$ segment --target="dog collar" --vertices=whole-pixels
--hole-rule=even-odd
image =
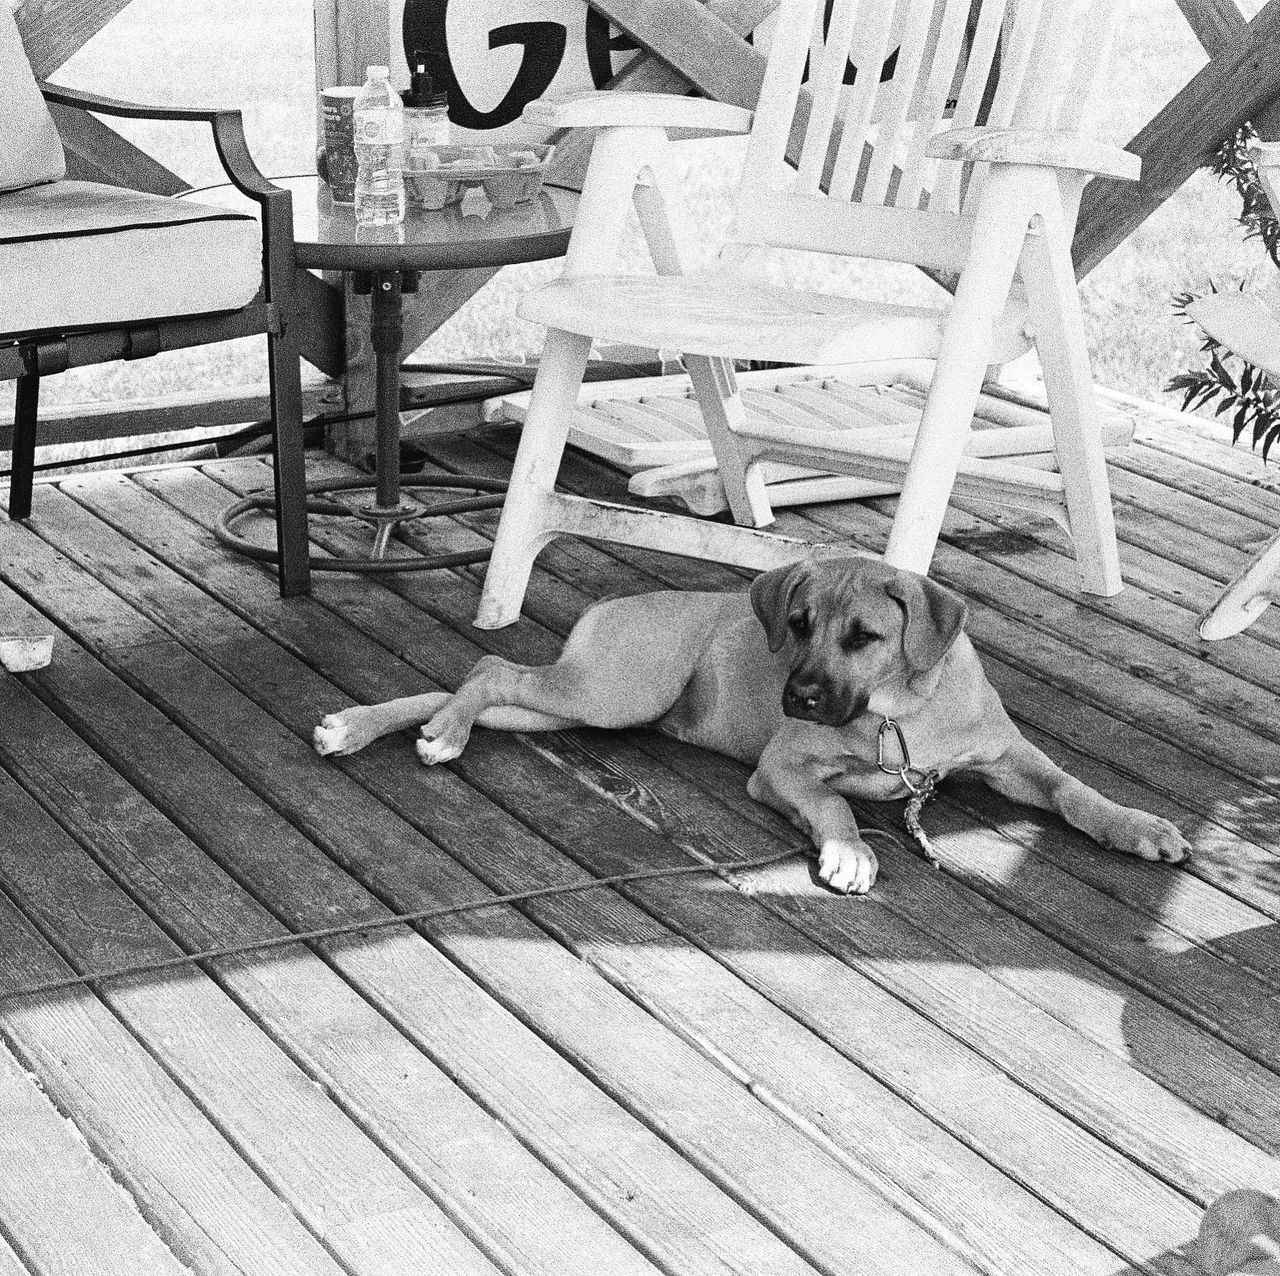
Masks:
[[[922,807],[933,794],[941,777],[936,770],[924,771],[912,765],[909,750],[901,726],[894,720],[884,715],[877,735],[877,767],[884,773],[897,776],[911,794],[904,813],[904,821],[909,832],[920,847],[926,859],[936,869],[941,867],[919,818]],[[886,742],[891,734],[894,738],[900,762],[895,766],[886,760]]]
[[[880,725],[877,738],[877,766],[881,772],[899,777],[913,797],[922,793],[927,797],[931,793],[939,778],[936,772],[926,772],[913,766],[904,733],[898,722],[890,717],[884,716]],[[886,742],[892,733],[900,760],[896,765],[887,761]]]

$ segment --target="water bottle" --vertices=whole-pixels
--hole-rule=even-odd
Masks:
[[[367,79],[354,105],[354,137],[358,168],[355,190],[355,211],[357,224],[363,226],[384,226],[402,223],[405,211],[405,192],[402,170],[405,130],[403,103],[389,82],[389,67],[370,66],[367,70]]]

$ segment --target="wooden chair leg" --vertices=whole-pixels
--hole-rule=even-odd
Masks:
[[[475,622],[477,628],[492,629],[514,623],[518,618],[535,557],[560,529],[548,517],[547,498],[552,494],[591,348],[591,338],[552,329],[547,334],[506,496]]]
[[[735,523],[760,528],[773,523],[774,516],[759,462],[754,459],[744,440],[734,433],[735,426],[742,422],[744,411],[731,360],[686,354],[685,360],[717,462],[718,470]]]
[[[285,334],[268,336],[268,355],[273,432],[274,476],[279,585],[282,597],[305,595],[310,591],[310,573],[305,481],[300,357],[296,341],[287,328]]]
[[[1216,641],[1238,634],[1255,622],[1273,601],[1280,598],[1280,532],[1264,546],[1242,573],[1233,579],[1210,609],[1201,617],[1199,633],[1202,639]]]
[[[973,252],[961,275],[942,342],[885,553],[885,561],[894,566],[926,575],[938,539],[989,361],[995,322],[1009,294],[1028,223],[1026,195],[1002,173],[991,173],[978,210]]]
[[[1059,471],[1063,477],[1067,512],[1083,592],[1111,597],[1123,588],[1109,484],[1085,334],[1065,221],[1050,211],[1027,240],[1021,264],[1038,353],[1042,366]]]
[[[9,504],[9,518],[15,520],[27,519],[31,512],[40,377],[36,374],[22,374],[16,380],[16,400],[11,460]]]

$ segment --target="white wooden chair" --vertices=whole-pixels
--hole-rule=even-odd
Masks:
[[[1187,313],[1215,340],[1267,373],[1271,380],[1280,385],[1280,282],[1254,293],[1224,292],[1206,295],[1187,307]],[[1246,568],[1231,581],[1211,608],[1200,618],[1199,633],[1205,640],[1220,640],[1242,632],[1257,620],[1271,603],[1280,600],[1280,531],[1259,550]],[[1272,208],[1280,207],[1280,143],[1263,143],[1249,148]]]
[[[535,554],[555,535],[570,533],[761,568],[799,557],[808,547],[758,531],[773,520],[761,466],[767,460],[874,478],[891,475],[902,492],[885,556],[892,565],[926,573],[953,485],[1059,517],[1073,536],[1084,590],[1110,595],[1122,588],[1104,459],[1070,252],[1080,194],[1091,174],[1136,178],[1138,157],[1084,137],[1079,119],[1103,72],[1119,6],[1109,0],[835,0],[825,31],[820,0],[782,0],[756,112],[701,99],[618,93],[585,94],[533,103],[526,114],[549,127],[598,129],[562,278],[525,296],[518,313],[549,328],[476,623],[495,628],[517,619]],[[554,483],[593,338],[683,351],[737,527],[589,501],[555,492]],[[735,382],[733,358],[828,365],[919,357],[937,361],[913,447],[747,417]],[[750,134],[732,237],[715,270],[685,275],[670,214],[668,130]],[[749,253],[762,245],[901,261],[958,279],[951,304],[933,309],[799,291],[761,283],[750,271]],[[963,456],[975,403],[989,368],[1024,352],[1033,342],[1043,363],[1058,469],[1052,473]],[[658,277],[611,274],[612,252],[633,199]]]

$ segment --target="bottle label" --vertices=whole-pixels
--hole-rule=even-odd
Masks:
[[[447,144],[449,133],[449,122],[446,110],[442,108],[406,108],[405,117],[408,152],[412,155],[427,150],[434,146]]]
[[[404,141],[404,118],[402,112],[379,108],[354,111],[354,141],[357,146],[401,146]]]

